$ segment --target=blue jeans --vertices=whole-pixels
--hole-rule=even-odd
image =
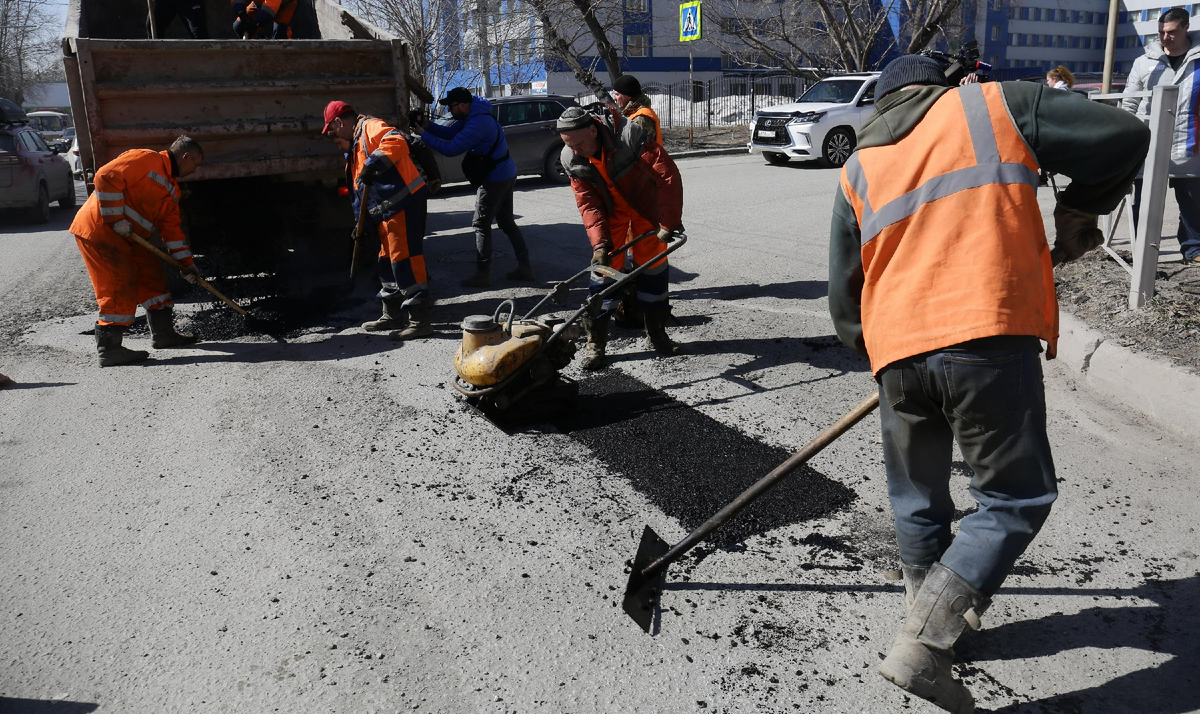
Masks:
[[[1200,177],[1181,178],[1171,178],[1171,183],[1179,207],[1180,215],[1178,238],[1182,255],[1185,260],[1192,260],[1200,256]],[[1134,182],[1134,195],[1133,210],[1135,228],[1139,214],[1141,194],[1143,182],[1140,178]]]
[[[939,561],[988,596],[994,593],[1042,526],[1057,495],[1055,472],[1046,431],[1046,413],[1038,340],[1032,337],[998,337],[982,339],[893,362],[879,372],[882,433],[889,492],[901,558],[906,564],[925,567]],[[950,532],[955,509],[950,493],[952,440],[956,440],[973,474],[969,489],[979,508],[962,519],[956,537]]]

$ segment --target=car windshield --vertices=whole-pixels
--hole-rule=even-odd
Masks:
[[[827,79],[819,82],[813,86],[800,97],[799,102],[824,103],[849,103],[853,101],[864,81],[860,79]]]
[[[49,131],[54,132],[62,130],[62,121],[60,117],[52,116],[29,116],[31,125],[39,131],[44,132]]]

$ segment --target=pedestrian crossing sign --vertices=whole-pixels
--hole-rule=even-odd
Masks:
[[[700,0],[694,0],[680,4],[680,41],[688,41],[701,39],[701,4]]]

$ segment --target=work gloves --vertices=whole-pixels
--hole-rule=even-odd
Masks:
[[[611,246],[602,245],[595,247],[593,253],[591,260],[590,265],[597,265],[608,266],[610,262],[608,255]]]
[[[181,273],[183,278],[192,285],[197,285],[202,277],[198,266],[194,265],[186,267]]]
[[[681,224],[678,228],[674,229],[660,228],[657,234],[658,240],[663,243],[669,243],[671,239],[675,234],[681,233],[685,230]]]
[[[379,164],[366,163],[359,173],[358,180],[365,185],[371,185],[377,181],[379,174]]]
[[[1081,212],[1058,203],[1054,211],[1055,231],[1055,246],[1051,251],[1052,265],[1057,266],[1077,259],[1089,251],[1103,244],[1104,236],[1097,226],[1097,215]]]
[[[132,232],[132,224],[127,220],[123,219],[111,225],[113,231],[123,237],[128,238]]]

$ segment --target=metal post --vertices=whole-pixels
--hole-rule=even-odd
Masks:
[[[1171,148],[1178,105],[1179,85],[1161,85],[1153,89],[1150,121],[1151,141],[1143,171],[1143,187],[1136,238],[1133,248],[1133,267],[1129,306],[1133,309],[1141,308],[1153,296],[1169,172]]]
[[[694,121],[695,103],[694,90],[693,67],[693,54],[692,45],[689,43],[689,70],[688,89],[689,111],[689,148],[694,148]]]
[[[1120,0],[1110,0],[1109,4],[1106,42],[1102,85],[1101,94],[1107,94],[1111,92],[1117,30],[1117,21],[1119,14]]]
[[[709,80],[706,84],[706,126],[710,131],[712,127],[712,91],[715,80]]]

